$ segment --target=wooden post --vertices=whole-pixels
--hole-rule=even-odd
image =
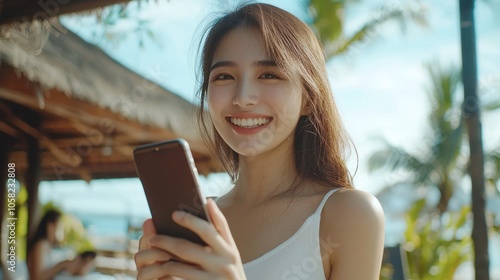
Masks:
[[[477,68],[474,7],[474,0],[459,0],[460,12],[461,41],[462,63],[462,74],[464,89],[464,118],[467,125],[469,139],[470,153],[470,159],[469,170],[472,187],[472,203],[473,221],[472,238],[474,246],[474,254],[475,276],[475,280],[489,280],[488,228],[485,213],[486,202],[485,193],[484,164],[484,158],[482,140],[482,132],[480,118],[480,106],[479,98],[477,94]]]
[[[38,209],[39,205],[38,200],[38,190],[40,178],[41,160],[41,151],[39,141],[35,139],[31,138],[28,141],[28,149],[27,153],[28,167],[26,174],[25,182],[28,194],[28,201],[27,199],[28,207],[28,240],[32,237],[36,228],[36,223],[38,216]]]
[[[23,177],[23,181],[25,185],[28,194],[27,205],[28,216],[27,223],[27,240],[30,240],[36,229],[36,223],[38,220],[38,212],[39,208],[38,197],[38,189],[40,180],[41,166],[41,152],[40,141],[31,135],[26,134],[26,145],[27,169]],[[13,111],[16,111],[20,119],[21,119],[35,129],[39,130],[41,128],[42,120],[42,116],[37,112],[21,106],[17,106],[17,104],[12,104]]]

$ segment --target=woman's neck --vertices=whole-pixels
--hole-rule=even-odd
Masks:
[[[297,179],[297,175],[295,164],[292,139],[290,139],[275,149],[253,157],[246,157],[240,156],[239,163],[240,167],[239,176],[235,186],[230,193],[230,196],[234,202],[250,205],[256,205],[273,196],[289,189]]]

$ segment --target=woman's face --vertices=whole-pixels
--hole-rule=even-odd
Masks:
[[[63,223],[59,222],[61,221],[59,219],[58,222],[56,224],[55,237],[55,241],[59,243],[63,242],[64,240],[64,228]]]
[[[59,243],[63,241],[64,239],[64,228],[62,224],[59,219],[49,224],[48,225],[47,233],[49,241],[53,242],[54,243]]]
[[[298,75],[291,77],[286,76],[283,70],[276,66],[275,61],[266,54],[263,37],[255,28],[239,27],[234,29],[224,36],[215,51],[212,62],[209,78],[207,97],[210,114],[215,127],[226,143],[239,154],[245,156],[255,156],[273,150],[285,142],[290,146],[293,142],[293,133],[301,114],[302,94],[297,82],[292,84],[292,80],[298,81]]]

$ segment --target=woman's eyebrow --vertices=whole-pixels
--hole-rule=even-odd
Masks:
[[[277,65],[276,61],[272,60],[263,60],[261,61],[257,61],[253,63],[254,66],[263,67],[277,67]]]
[[[213,64],[210,68],[210,72],[219,67],[232,67],[236,66],[236,63],[231,61],[221,61]]]
[[[255,61],[252,65],[255,67],[277,67],[277,65],[276,61],[272,60],[263,60],[259,61]],[[210,72],[219,67],[235,67],[236,65],[236,63],[231,61],[221,61],[214,63],[210,68]]]

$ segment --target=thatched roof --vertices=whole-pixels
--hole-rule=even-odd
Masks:
[[[24,74],[30,80],[38,83],[44,88],[57,88],[69,96],[90,102],[144,124],[152,125],[167,129],[187,139],[194,139],[198,138],[195,119],[196,107],[192,104],[172,92],[165,89],[153,82],[131,71],[111,58],[99,48],[86,42],[75,34],[68,30],[63,33],[55,35],[43,30],[44,26],[38,23],[28,30],[20,31],[12,30],[0,39],[0,58],[5,61]],[[34,39],[45,43],[33,44]],[[44,36],[48,39],[38,38]]]
[[[0,3],[0,25],[3,24],[15,22],[29,22],[33,20],[45,20],[56,17],[63,14],[74,13],[78,13],[101,8],[109,5],[130,2],[130,0],[79,0],[63,1],[59,0],[55,1],[25,0],[2,0]]]
[[[75,131],[73,137],[84,130],[98,127],[99,118],[111,118],[118,126],[111,136],[122,141],[121,151],[130,164],[131,158],[130,150],[134,145],[177,137],[185,138],[189,143],[196,156],[209,166],[197,168],[204,173],[214,170],[214,166],[198,133],[196,122],[196,106],[168,90],[128,69],[110,57],[97,47],[86,42],[70,31],[58,32],[52,26],[49,33],[44,24],[35,22],[30,24],[21,24],[0,28],[0,71],[4,77],[0,78],[0,99],[19,104],[42,114],[49,114],[43,119],[48,120],[58,117],[66,120]],[[47,144],[55,137],[55,142],[47,147],[57,158],[58,134],[57,130],[47,129],[56,125],[46,125],[45,132]],[[10,66],[15,74],[9,76]],[[6,126],[16,126],[9,122]],[[59,148],[63,149],[65,144],[61,144]],[[67,135],[64,141],[68,142]]]

